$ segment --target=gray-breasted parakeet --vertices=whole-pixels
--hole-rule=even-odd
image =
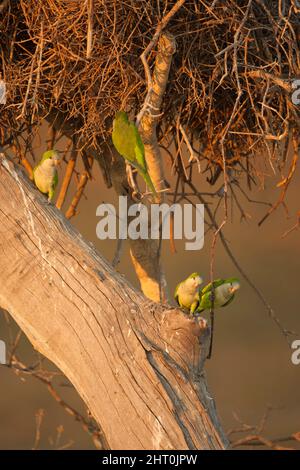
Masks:
[[[196,272],[191,274],[188,278],[178,284],[176,287],[174,296],[179,306],[189,311],[190,314],[193,315],[199,305],[199,299],[200,301],[199,294],[200,286],[203,281],[200,275]]]
[[[112,138],[113,144],[119,154],[129,162],[140,174],[155,196],[157,194],[148,172],[147,163],[146,163],[144,146],[138,130],[135,124],[129,121],[127,114],[123,111],[116,112],[116,115],[113,124]]]
[[[214,300],[213,304],[214,308],[224,307],[233,301],[236,292],[240,287],[240,283],[237,278],[233,277],[234,278],[222,279],[218,279],[213,281],[214,289]],[[212,307],[212,284],[211,282],[200,291],[200,300],[199,305],[197,309],[197,313],[203,311]]]
[[[55,189],[58,183],[58,175],[56,167],[59,160],[59,156],[55,150],[49,150],[44,152],[40,161],[33,169],[33,175],[34,181],[38,189],[43,193],[48,195],[48,202],[52,202],[51,201],[54,195]]]

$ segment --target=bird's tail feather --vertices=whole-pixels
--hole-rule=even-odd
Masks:
[[[146,172],[142,172],[142,175],[147,185],[151,191],[156,197],[157,195],[157,193],[152,181],[148,173]]]

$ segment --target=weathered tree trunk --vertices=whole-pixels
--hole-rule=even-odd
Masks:
[[[215,412],[214,403],[207,390],[203,367],[206,356],[209,332],[205,320],[191,320],[179,310],[151,302],[130,286],[122,276],[115,272],[105,259],[78,233],[54,206],[48,204],[46,200],[33,186],[22,171],[2,156],[0,162],[0,219],[1,223],[0,278],[0,306],[10,312],[36,349],[56,364],[74,385],[103,431],[108,446],[113,449],[223,449],[227,444]]]

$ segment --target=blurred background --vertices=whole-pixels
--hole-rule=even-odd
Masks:
[[[262,434],[271,438],[286,436],[300,430],[300,367],[291,363],[291,350],[286,340],[254,292],[238,273],[218,239],[215,263],[215,277],[226,277],[237,276],[241,278],[241,288],[232,304],[228,307],[216,311],[213,357],[206,364],[208,383],[224,428],[226,432],[246,425],[257,426],[269,409]],[[260,227],[256,224],[269,208],[264,205],[247,201],[241,192],[237,192],[239,201],[248,217],[242,221],[237,206],[229,200],[229,219],[224,229],[225,236],[237,260],[272,306],[284,327],[299,332],[295,338],[300,339],[300,309],[299,290],[300,256],[299,231],[295,230],[282,239],[282,234],[296,223],[296,214],[299,209],[299,189],[300,179],[298,170],[290,186],[287,199],[289,211],[289,217],[282,206]],[[69,415],[47,390],[47,386],[29,375],[15,372],[1,365],[0,370],[0,449],[30,449],[34,447],[42,449],[68,448],[73,449],[95,449],[90,435],[73,416]],[[99,241],[96,236],[96,208],[102,202],[118,204],[113,188],[107,190],[96,165],[93,171],[94,179],[87,185],[84,198],[80,202],[78,213],[70,222],[109,260],[113,260],[117,241]],[[170,293],[174,291],[176,284],[194,271],[199,271],[205,280],[209,281],[211,233],[207,233],[204,248],[199,251],[185,251],[183,242],[175,240],[177,253],[172,254],[168,240],[163,242],[162,256]],[[252,191],[252,200],[276,202],[280,190],[275,188],[280,176],[274,177],[267,168],[261,172],[269,177]],[[87,410],[75,391],[64,377],[59,376],[54,381],[60,397],[86,417]],[[23,334],[18,344],[18,356],[26,364],[40,364],[55,371],[55,367],[33,350]],[[19,328],[8,315],[0,312],[0,339],[5,340],[8,348],[12,347]],[[139,287],[129,256],[129,244],[125,243],[123,255],[117,268],[134,286]],[[198,178],[198,191],[212,191],[206,180],[206,175],[200,174]],[[74,180],[63,209],[67,209],[75,190]],[[35,147],[37,157],[45,150],[38,141]],[[207,200],[214,207],[219,198],[211,198]]]

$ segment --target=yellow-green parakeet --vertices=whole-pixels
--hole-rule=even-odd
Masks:
[[[214,308],[224,307],[233,301],[236,292],[240,287],[240,283],[237,278],[233,277],[234,278],[222,279],[218,279],[213,281],[214,289],[214,300],[213,304]],[[200,313],[206,309],[210,309],[212,306],[212,283],[211,282],[200,291],[200,300],[199,305],[196,311]]]
[[[49,150],[44,152],[40,161],[33,169],[33,175],[34,181],[38,189],[43,193],[48,195],[48,202],[52,202],[51,201],[54,195],[55,189],[58,183],[58,175],[56,167],[59,160],[59,156],[55,150]]]
[[[112,140],[114,146],[120,155],[124,158],[135,168],[136,168],[152,192],[156,195],[156,191],[149,175],[145,158],[145,153],[144,146],[137,128],[134,123],[129,121],[127,114],[123,111],[117,112],[113,123]]]
[[[174,295],[175,299],[180,307],[188,310],[191,315],[193,315],[199,305],[200,300],[199,295],[200,286],[203,281],[200,275],[196,272],[191,274],[188,278],[178,284],[175,290],[175,294]]]

